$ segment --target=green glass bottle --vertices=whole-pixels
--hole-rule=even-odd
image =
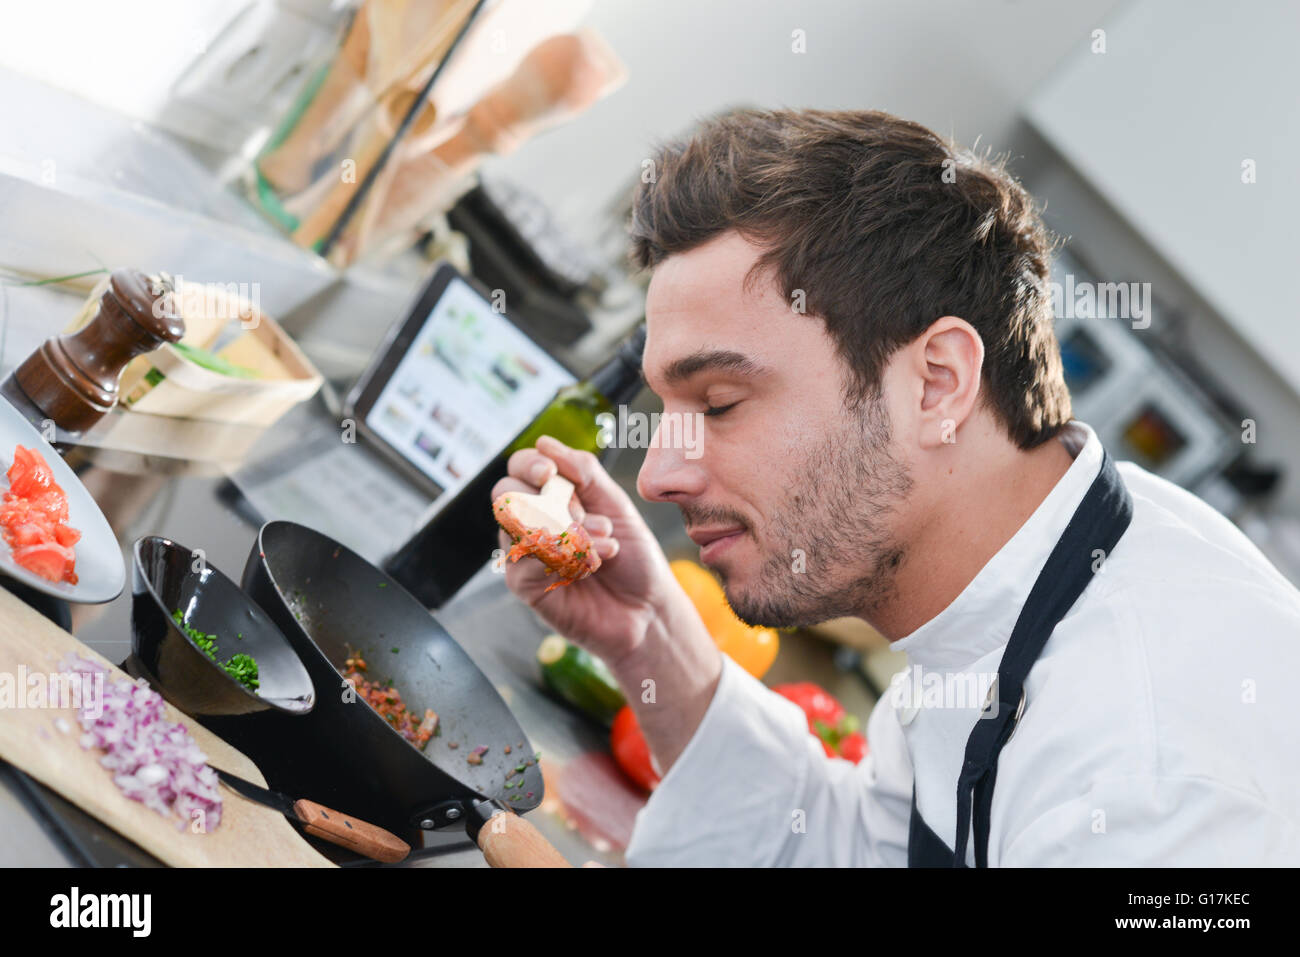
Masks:
[[[540,414],[488,465],[461,490],[385,563],[385,569],[429,608],[437,608],[450,599],[491,557],[498,544],[497,525],[491,511],[491,489],[506,474],[508,459],[517,450],[533,447],[540,436],[550,435],[572,447],[598,453],[600,429],[598,415],[612,413],[635,397],[642,385],[641,361],[645,340],[645,328],[642,324],[618,348],[614,356],[587,379],[562,388]]]

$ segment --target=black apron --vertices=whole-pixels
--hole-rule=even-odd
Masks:
[[[909,830],[908,867],[965,867],[968,837],[973,825],[975,866],[987,868],[991,807],[998,757],[1024,710],[1024,681],[1053,631],[1093,579],[1095,562],[1108,557],[1132,520],[1133,502],[1109,455],[1104,452],[1101,470],[1045,563],[1016,622],[1001,661],[995,685],[996,710],[977,720],[966,746],[963,766],[957,783],[956,848],[950,850],[918,813],[914,783]]]

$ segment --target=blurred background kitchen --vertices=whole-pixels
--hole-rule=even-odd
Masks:
[[[127,265],[238,287],[301,348],[310,401],[333,410],[442,258],[506,296],[512,319],[581,376],[592,370],[643,316],[644,279],[626,268],[624,228],[629,199],[654,142],[687,132],[695,118],[736,105],[884,109],[991,152],[1006,153],[1064,243],[1056,267],[1058,330],[1076,409],[1113,451],[1193,490],[1235,521],[1292,581],[1300,582],[1300,317],[1288,284],[1299,266],[1300,69],[1292,48],[1300,30],[1300,7],[1289,0],[1053,0],[912,1],[620,0],[185,0],[128,0],[111,4],[46,0],[5,3],[0,49],[0,374],[70,322],[109,269]],[[236,572],[255,526],[234,521],[230,476],[254,485],[297,427],[230,417],[218,423],[164,411],[169,429],[130,428],[130,411],[87,441],[88,481],[125,541],[147,531],[210,541]],[[862,623],[834,622],[814,634],[786,635],[767,681],[817,680],[863,717],[902,662]],[[476,635],[510,603],[499,580],[484,571],[469,590],[481,599],[446,609],[448,626],[499,684],[530,682],[535,637],[516,650],[476,644]],[[116,661],[126,642],[121,609],[78,609],[77,634]],[[645,508],[671,557],[694,557],[674,507]],[[624,450],[609,466],[631,488],[640,456]],[[626,814],[593,843],[616,859]],[[516,699],[514,706],[542,725],[554,717]]]

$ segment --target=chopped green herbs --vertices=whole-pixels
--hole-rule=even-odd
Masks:
[[[251,691],[256,691],[259,686],[259,672],[257,663],[253,657],[242,653],[237,653],[226,662],[219,665],[224,671]],[[215,661],[217,653],[217,635],[200,632],[191,625],[185,622],[181,609],[176,609],[171,617],[187,636],[206,654]],[[242,639],[242,633],[237,636]]]
[[[246,654],[238,653],[222,666],[231,676],[251,690],[255,690],[259,686],[258,673],[258,666],[254,658]]]

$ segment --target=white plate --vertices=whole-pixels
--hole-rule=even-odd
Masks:
[[[38,451],[49,465],[56,481],[65,492],[69,508],[69,525],[83,533],[75,548],[78,585],[50,581],[23,568],[14,562],[11,548],[0,537],[0,573],[46,594],[75,603],[105,603],[121,594],[125,581],[125,567],[118,541],[98,505],[71,469],[34,427],[6,400],[0,397],[0,493],[8,489],[8,482],[3,474],[12,465],[15,446],[20,444]]]

